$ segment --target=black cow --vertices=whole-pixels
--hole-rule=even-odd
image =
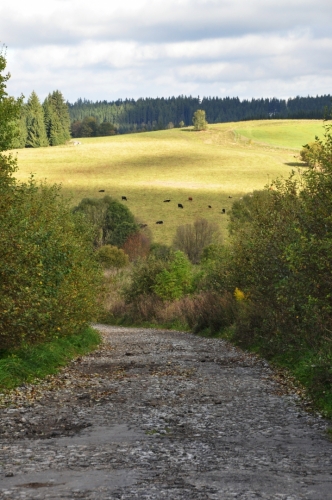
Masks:
[[[224,207],[222,210],[222,214],[225,214],[226,213],[226,209]]]
[[[170,199],[166,199],[166,200],[163,201],[165,202],[170,202],[171,200]]]
[[[156,221],[156,224],[163,224],[163,221]]]
[[[103,189],[99,190],[99,192],[106,192],[104,191],[106,190]]]
[[[232,199],[232,196],[227,197],[230,199]]]
[[[127,197],[126,196],[122,196],[122,200],[123,200],[127,201]]]
[[[184,208],[182,204],[179,203],[178,206],[178,208],[182,208],[183,209]]]
[[[208,208],[212,208],[212,206],[210,205],[208,205]]]

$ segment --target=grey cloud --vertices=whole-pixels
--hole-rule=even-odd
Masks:
[[[23,92],[28,96],[33,88],[42,97],[55,88],[60,88],[67,99],[73,101],[80,96],[95,99],[114,99],[119,98],[187,94],[205,95],[274,96],[286,97],[299,94],[331,93],[332,83],[331,55],[332,49],[331,23],[332,5],[330,1],[318,0],[315,4],[308,0],[265,0],[232,1],[218,0],[170,0],[163,2],[158,0],[140,5],[143,0],[137,0],[133,9],[109,11],[107,1],[104,9],[98,9],[90,2],[83,0],[80,8],[75,1],[50,0],[52,7],[34,13],[26,10],[24,16],[14,16],[9,7],[0,8],[0,31],[2,39],[8,46],[8,68],[13,75],[8,87],[15,96]],[[131,5],[130,0],[123,0],[123,6]],[[100,0],[96,0],[95,4],[105,4]],[[12,0],[17,6],[20,0]]]
[[[141,42],[163,43],[169,41],[195,40],[220,37],[241,36],[250,33],[266,33],[310,29],[315,36],[321,36],[325,33],[329,35],[332,16],[332,4],[324,0],[319,0],[315,3],[307,0],[300,2],[296,0],[270,0],[264,3],[258,0],[252,0],[245,3],[239,0],[231,2],[197,1],[193,0],[189,2],[152,2],[138,10],[124,10],[108,13],[107,8],[92,11],[84,7],[74,10],[65,11],[65,3],[60,2],[57,10],[48,13],[47,9],[27,18],[17,16],[7,8],[1,12],[0,28],[3,40],[14,47],[44,44],[74,44],[83,39],[106,40],[134,40]]]

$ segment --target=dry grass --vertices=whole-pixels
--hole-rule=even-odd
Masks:
[[[128,199],[128,206],[139,220],[150,227],[156,242],[170,243],[178,225],[192,222],[199,216],[218,223],[224,236],[226,236],[227,212],[234,200],[249,191],[262,188],[268,181],[280,176],[286,176],[299,163],[298,154],[293,148],[300,149],[305,142],[312,141],[317,133],[321,135],[321,121],[275,121],[274,120],[210,125],[208,131],[194,132],[189,129],[178,129],[101,138],[81,139],[81,146],[68,145],[48,148],[18,150],[19,179],[27,179],[32,172],[36,178],[51,183],[62,183],[64,195],[72,198],[72,204],[76,204],[84,197],[96,197],[105,195],[98,190],[104,189],[105,193],[120,199],[124,194]],[[156,220],[164,220],[164,225],[156,225]],[[184,209],[177,208],[177,203],[183,203]],[[304,138],[295,142],[294,135]],[[226,216],[221,214],[222,207],[226,209]],[[163,199],[171,199],[171,203],[164,203]],[[286,139],[293,132],[292,140]],[[188,201],[188,197],[193,197],[193,202]]]

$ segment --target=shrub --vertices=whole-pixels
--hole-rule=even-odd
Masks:
[[[219,238],[219,229],[216,223],[209,223],[206,219],[198,219],[192,224],[188,224],[178,227],[173,241],[173,245],[176,249],[180,250],[186,254],[192,263],[197,264],[199,261],[204,248],[212,243],[212,241]]]
[[[82,213],[86,218],[94,227],[94,244],[96,247],[109,244],[121,247],[129,236],[138,231],[138,227],[134,219],[133,215],[126,206],[107,195],[100,199],[86,198],[81,201],[78,206],[73,209],[74,213]]]
[[[140,258],[146,258],[149,253],[150,249],[150,243],[151,245],[150,239],[148,235],[141,232],[137,232],[129,235],[122,247],[124,251],[129,257],[130,261],[134,261]]]
[[[193,276],[191,270],[191,266],[185,255],[179,251],[175,251],[173,260],[156,275],[155,282],[153,286],[153,290],[157,296],[164,300],[171,300],[178,299],[192,291],[192,286]]]
[[[314,167],[318,165],[320,156],[321,155],[323,151],[323,147],[321,143],[319,141],[315,141],[308,144],[304,145],[301,151],[300,152],[300,157],[303,162]]]
[[[126,254],[123,250],[111,245],[106,245],[99,247],[96,251],[96,256],[97,260],[101,263],[103,267],[107,269],[112,268],[121,268],[126,266],[129,262],[128,256]]]
[[[211,292],[203,292],[191,298],[188,298],[184,303],[184,313],[188,324],[193,331],[197,333],[204,330],[208,329],[212,334],[220,332],[225,328],[233,324],[236,317],[236,313],[237,309],[235,301],[231,294],[227,292],[221,295]]]
[[[101,271],[95,259],[90,238],[91,230],[82,219],[72,215],[67,204],[60,197],[59,188],[42,186],[37,187],[32,180],[29,184],[17,185],[8,201],[7,206],[2,208],[0,219],[0,342],[3,347],[11,347],[26,343],[33,343],[66,334],[76,333],[96,316],[98,310],[97,296],[101,279]]]
[[[194,276],[192,272],[190,263],[184,254],[177,250],[170,261],[167,262],[156,259],[152,254],[147,260],[139,260],[134,264],[132,273],[131,282],[124,290],[124,296],[127,303],[134,302],[141,296],[154,295],[163,300],[173,300],[181,297],[193,291],[193,280]]]
[[[145,260],[139,260],[134,263],[132,271],[131,279],[129,284],[125,285],[123,293],[126,303],[135,302],[140,296],[144,296],[154,294],[154,287],[156,280],[156,276],[165,268],[165,263],[157,259],[153,256],[151,256]]]
[[[150,255],[157,259],[162,261],[167,262],[172,260],[174,256],[174,251],[171,247],[164,244],[157,243],[153,243],[150,248]]]

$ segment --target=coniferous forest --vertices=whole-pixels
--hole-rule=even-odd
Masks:
[[[111,133],[125,133],[131,132],[155,130],[192,125],[192,119],[196,110],[201,109],[205,111],[208,123],[213,123],[272,118],[289,119],[319,119],[324,118],[327,108],[330,108],[332,96],[328,95],[312,97],[297,97],[286,100],[274,98],[270,99],[261,99],[241,100],[237,97],[228,97],[224,98],[214,97],[205,98],[183,96],[164,98],[142,98],[137,100],[131,99],[112,101],[92,101],[84,99],[79,99],[73,104],[68,103],[71,124],[72,137],[100,135],[111,135],[110,133],[98,134],[94,133],[95,127],[104,123],[112,124],[115,130]],[[90,131],[85,126],[92,117]]]

